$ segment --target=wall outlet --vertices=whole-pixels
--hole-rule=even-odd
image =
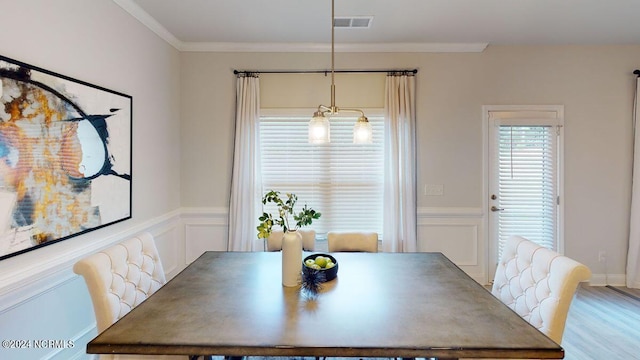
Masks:
[[[424,195],[427,196],[443,196],[444,191],[443,186],[443,184],[425,184],[424,191]]]
[[[606,260],[606,252],[604,251],[600,251],[598,254],[598,262],[605,262]]]

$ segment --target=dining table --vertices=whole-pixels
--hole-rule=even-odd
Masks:
[[[338,272],[336,279],[322,283],[317,293],[310,293],[299,286],[287,287],[282,285],[281,252],[221,252],[207,251],[143,302],[87,344],[87,354],[203,355],[301,357],[366,357],[455,359],[462,358],[559,359],[564,357],[563,348],[535,328],[495,297],[482,285],[469,276],[444,255],[438,252],[410,253],[371,253],[337,252],[329,254],[337,260]]]

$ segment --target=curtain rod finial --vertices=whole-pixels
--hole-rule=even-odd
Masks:
[[[632,73],[634,74],[640,76],[640,70],[636,70]]]

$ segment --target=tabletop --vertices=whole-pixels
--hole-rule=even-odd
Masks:
[[[507,307],[440,253],[332,253],[339,265],[338,277],[324,284],[315,301],[301,294],[298,287],[283,287],[281,283],[281,254],[277,252],[206,252],[145,301],[86,345],[88,353],[171,354],[197,355],[374,357],[509,358],[562,359],[564,350]]]

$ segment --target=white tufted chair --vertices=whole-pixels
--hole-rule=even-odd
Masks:
[[[282,240],[285,233],[281,230],[274,230],[271,234],[267,239],[267,251],[278,251],[282,250]],[[308,251],[315,251],[315,242],[316,234],[315,230],[302,230],[298,230],[302,237],[302,244],[303,250]]]
[[[568,311],[576,289],[579,283],[590,278],[591,272],[585,265],[534,243],[520,236],[512,236],[507,241],[497,268],[491,293],[498,298],[526,320],[557,343],[561,343]]]
[[[378,252],[378,234],[374,232],[327,232],[328,252]]]
[[[162,265],[152,235],[148,233],[144,233],[78,261],[74,266],[74,272],[84,277],[91,297],[96,317],[98,334],[103,331],[138,305],[163,286],[166,281]],[[101,359],[125,360],[132,359],[140,360],[165,359],[187,360],[189,356],[159,356],[127,355],[101,355]]]

